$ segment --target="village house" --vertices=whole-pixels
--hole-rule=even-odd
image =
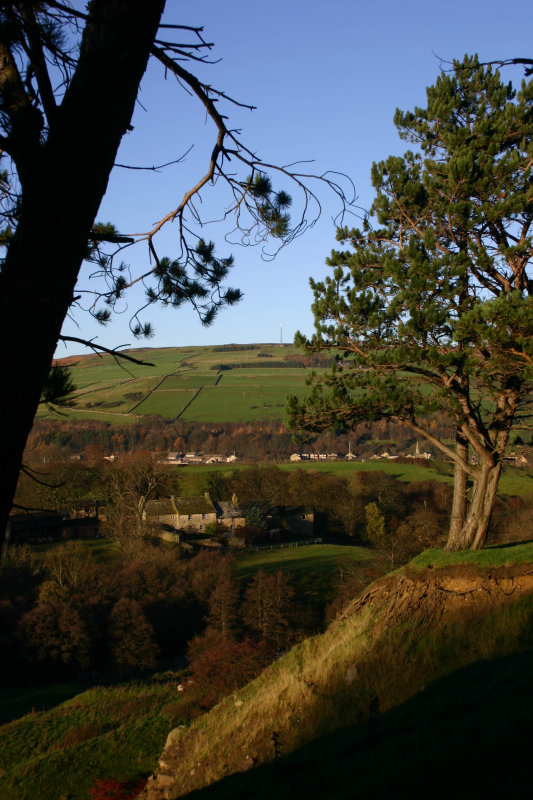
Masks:
[[[233,543],[233,537],[238,531],[246,526],[246,508],[240,506],[236,494],[229,500],[212,501],[207,491],[203,495],[190,497],[171,497],[167,499],[148,501],[145,517],[156,534],[161,538],[168,541],[183,542],[182,536],[188,534],[202,535],[208,526],[217,526]],[[263,508],[264,517],[271,532],[285,531],[299,537],[312,537],[314,532],[314,512],[301,506],[269,506]],[[208,537],[204,544],[215,543],[215,538]],[[215,533],[216,529],[212,527],[209,533]]]
[[[146,509],[143,516],[149,522],[156,522],[163,525],[167,525],[175,529],[177,528],[178,513],[174,501],[174,495],[169,498],[148,501],[146,505]]]
[[[182,531],[195,532],[200,532],[204,531],[206,526],[217,522],[217,514],[208,492],[202,495],[198,496],[174,498],[174,502],[177,513],[177,529]]]
[[[304,453],[300,452],[291,454],[290,461],[294,462],[298,462],[304,460],[322,461],[331,460],[335,460],[339,457],[337,453]]]
[[[161,459],[156,453],[155,458],[163,463],[177,466],[186,466],[190,464],[212,464],[233,463],[238,460],[234,453],[229,456],[216,453],[203,454],[195,452],[184,453],[175,451],[171,451]]]
[[[246,525],[246,512],[239,507],[237,498],[234,494],[230,501],[218,501],[214,503],[217,513],[217,522],[226,528],[231,532]]]
[[[192,532],[202,532],[209,523],[216,523],[217,513],[207,491],[204,495],[188,497],[171,497],[167,499],[148,501],[145,517],[148,521],[161,526],[167,526],[175,531]]]

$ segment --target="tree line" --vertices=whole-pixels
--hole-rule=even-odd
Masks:
[[[163,453],[168,451],[209,453],[227,455],[234,452],[243,461],[267,461],[286,460],[293,452],[337,453],[343,456],[350,451],[360,457],[366,458],[386,450],[391,453],[414,452],[417,440],[422,441],[407,425],[398,425],[388,420],[361,422],[349,430],[340,427],[307,434],[295,442],[291,432],[282,421],[265,420],[252,422],[218,423],[198,423],[147,417],[141,421],[125,425],[89,420],[64,421],[60,419],[37,419],[30,434],[24,458],[27,464],[43,463],[43,459],[54,460],[83,455],[88,463],[95,464],[105,455],[144,450]],[[453,438],[453,424],[442,417],[435,417],[427,422],[434,434],[446,438]]]

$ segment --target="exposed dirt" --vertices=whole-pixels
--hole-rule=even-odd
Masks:
[[[488,571],[481,571],[472,565],[459,565],[436,569],[404,569],[401,573],[379,580],[345,609],[343,616],[355,613],[369,603],[378,603],[384,606],[384,612],[381,617],[383,627],[404,619],[425,621],[433,623],[439,622],[450,623],[456,620],[466,621],[486,614],[501,604],[515,600],[519,594],[533,591],[533,564],[496,567]]]

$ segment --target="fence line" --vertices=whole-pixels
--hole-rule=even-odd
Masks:
[[[313,538],[315,539],[302,540],[293,542],[258,546],[251,545],[246,549],[256,552],[267,550],[272,550],[308,546],[314,544],[322,543],[323,542],[322,538]]]

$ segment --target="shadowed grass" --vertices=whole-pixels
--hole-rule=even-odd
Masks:
[[[133,684],[117,687],[91,689],[48,711],[33,713],[0,727],[2,744],[0,786],[0,796],[12,800],[29,800],[35,798],[51,800],[66,796],[71,800],[87,800],[90,788],[97,778],[113,778],[117,780],[133,780],[146,775],[153,769],[172,725],[180,723],[174,710],[178,699],[174,682],[165,684]],[[172,706],[172,717],[165,713],[165,707]]]
[[[441,679],[401,706],[382,715],[375,715],[369,721],[348,726],[333,734],[322,737],[293,754],[244,774],[232,776],[206,789],[186,794],[187,798],[202,800],[232,800],[243,798],[289,800],[302,797],[308,800],[365,800],[369,798],[453,798],[457,800],[479,798],[528,797],[531,789],[530,754],[530,722],[533,711],[533,695],[530,690],[530,677],[533,666],[533,653],[526,653],[492,661],[474,664]]]

